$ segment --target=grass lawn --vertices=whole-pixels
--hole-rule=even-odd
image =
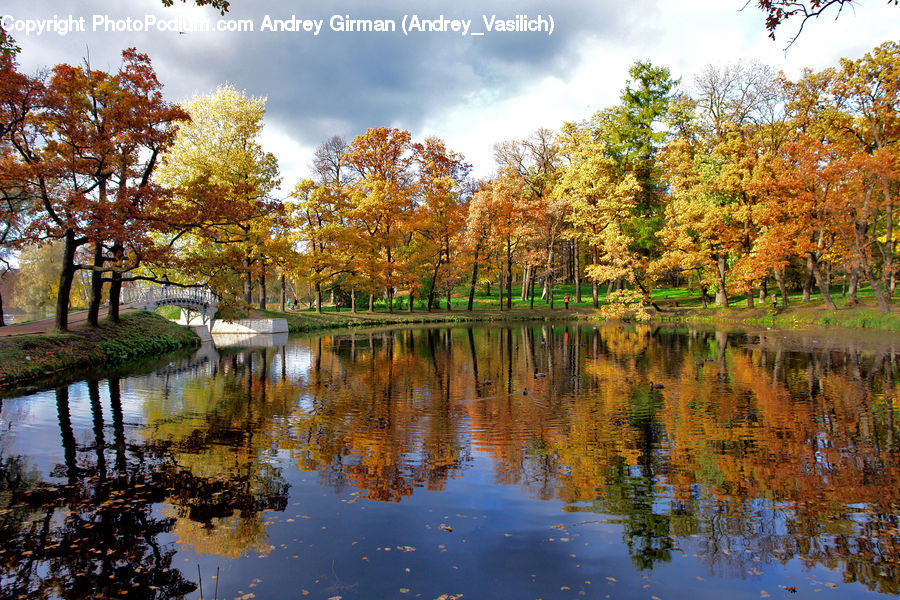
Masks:
[[[63,370],[80,367],[115,365],[139,358],[156,355],[186,346],[199,344],[199,338],[189,329],[178,325],[156,314],[144,312],[124,313],[118,325],[104,319],[97,328],[81,327],[66,333],[53,332],[42,334],[13,336],[0,339],[0,387],[5,387]]]
[[[512,311],[506,311],[506,297],[501,312],[497,285],[492,286],[489,296],[482,285],[477,288],[472,312],[467,311],[468,287],[458,287],[451,295],[451,311],[446,310],[446,298],[440,298],[439,308],[430,313],[426,312],[424,299],[414,298],[414,312],[408,313],[408,294],[401,292],[395,297],[393,312],[388,312],[383,297],[375,301],[375,313],[368,312],[368,298],[359,298],[359,311],[353,314],[347,306],[336,311],[334,306],[324,305],[322,314],[311,310],[291,311],[285,314],[278,311],[255,312],[262,316],[287,318],[292,331],[306,331],[345,326],[378,325],[403,323],[449,322],[522,319],[589,318],[596,316],[592,304],[590,284],[583,284],[581,302],[576,302],[574,283],[556,286],[553,294],[554,308],[550,308],[549,302],[540,299],[541,288],[535,288],[534,310],[530,309],[530,300],[521,301],[521,287],[515,284],[512,289]],[[704,310],[698,291],[685,288],[654,288],[650,296],[664,311],[655,314],[656,320],[664,321],[731,322],[771,327],[790,328],[804,326],[832,326],[855,327],[900,331],[900,312],[884,315],[877,309],[871,289],[867,285],[859,290],[857,306],[845,306],[840,285],[832,287],[832,298],[838,306],[838,311],[828,311],[816,290],[809,302],[802,302],[802,292],[790,292],[788,307],[782,306],[779,295],[779,305],[775,310],[767,303],[757,303],[758,296],[754,294],[754,308],[747,308],[745,295],[738,294],[729,296],[729,308],[722,308],[711,303]],[[604,302],[606,286],[601,286],[598,294],[601,307]],[[564,298],[569,295],[569,310],[565,309]]]

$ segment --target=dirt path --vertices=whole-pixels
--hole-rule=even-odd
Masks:
[[[8,325],[0,328],[0,337],[46,333],[52,331],[54,327],[55,318],[49,318],[18,324]],[[83,311],[69,312],[68,323],[70,329],[77,329],[86,325],[88,311]],[[108,313],[108,307],[106,308],[101,308],[99,313],[101,318],[105,317]],[[124,307],[120,307],[120,312],[123,313],[134,309]]]

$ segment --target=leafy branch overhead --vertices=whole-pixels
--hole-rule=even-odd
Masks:
[[[857,0],[757,0],[757,5],[766,14],[765,26],[770,38],[774,40],[776,31],[784,23],[795,18],[800,20],[800,25],[788,44],[789,47],[800,36],[807,21],[819,17],[834,7],[835,18],[838,18],[846,7],[852,7]],[[899,5],[900,0],[887,0],[888,4]],[[745,8],[751,0],[747,1]]]
[[[223,15],[227,13],[231,3],[227,0],[193,0],[193,3],[198,6],[209,6],[219,11]],[[175,0],[161,0],[163,5],[169,7],[174,5]],[[180,0],[184,3],[189,3],[190,0]]]

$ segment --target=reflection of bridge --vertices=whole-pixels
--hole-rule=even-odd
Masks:
[[[203,325],[211,330],[218,307],[218,297],[207,288],[189,287],[181,287],[169,285],[162,286],[135,286],[122,289],[122,304],[128,304],[139,310],[153,311],[162,306],[176,306],[182,309],[182,322],[187,325]]]

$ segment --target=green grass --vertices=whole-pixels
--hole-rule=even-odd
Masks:
[[[188,328],[175,324],[159,315],[145,312],[125,313],[118,324],[105,320],[96,328],[84,327],[65,333],[53,333],[0,338],[0,387],[6,387],[67,369],[91,366],[112,366],[136,359],[154,355],[199,343],[199,338]]]
[[[653,299],[662,304],[671,312],[660,313],[656,318],[663,321],[687,321],[712,323],[730,322],[777,328],[792,328],[814,326],[828,327],[832,326],[900,331],[900,312],[884,314],[877,309],[872,290],[867,286],[861,288],[857,296],[858,304],[850,306],[846,305],[846,298],[842,296],[841,285],[831,287],[831,296],[838,309],[834,311],[828,310],[817,289],[808,301],[803,303],[801,291],[791,291],[788,295],[788,306],[783,306],[779,293],[777,308],[773,308],[768,302],[758,303],[758,295],[754,293],[754,308],[749,308],[746,303],[746,295],[729,295],[729,308],[724,308],[710,303],[707,309],[703,309],[701,299],[695,294],[690,296],[685,289],[658,289],[653,291]]]
[[[445,310],[446,298],[440,298],[439,309],[429,313],[425,311],[425,299],[414,299],[414,313],[408,313],[408,295],[397,295],[393,313],[388,312],[383,297],[375,301],[375,313],[368,312],[368,297],[359,297],[359,312],[354,315],[346,305],[338,313],[333,306],[323,304],[322,314],[311,310],[290,311],[286,314],[270,310],[260,316],[288,318],[290,331],[309,331],[338,327],[411,323],[572,318],[594,319],[590,283],[582,283],[582,302],[575,302],[575,284],[559,284],[554,291],[554,308],[550,309],[549,302],[540,299],[541,288],[536,285],[534,309],[530,309],[530,300],[520,300],[521,285],[514,285],[512,291],[512,311],[507,311],[504,296],[504,310],[500,310],[497,284],[491,286],[491,295],[486,294],[484,286],[477,287],[473,311],[467,311],[468,287],[459,286],[452,293],[452,311]],[[845,306],[840,284],[832,287],[832,298],[838,306],[838,311],[828,311],[816,289],[809,302],[802,302],[802,292],[793,290],[789,294],[789,307],[782,307],[779,295],[779,306],[775,311],[767,302],[760,305],[754,293],[754,308],[747,308],[745,294],[729,295],[729,308],[721,308],[711,302],[705,310],[696,289],[659,287],[652,290],[651,297],[665,310],[654,317],[660,321],[690,321],[710,323],[736,323],[783,328],[806,326],[835,326],[900,331],[900,314],[881,314],[875,305],[871,289],[866,285],[859,290],[857,306]],[[606,289],[604,284],[598,292],[600,307],[604,304]],[[569,312],[565,310],[563,300],[566,295],[570,297]]]

